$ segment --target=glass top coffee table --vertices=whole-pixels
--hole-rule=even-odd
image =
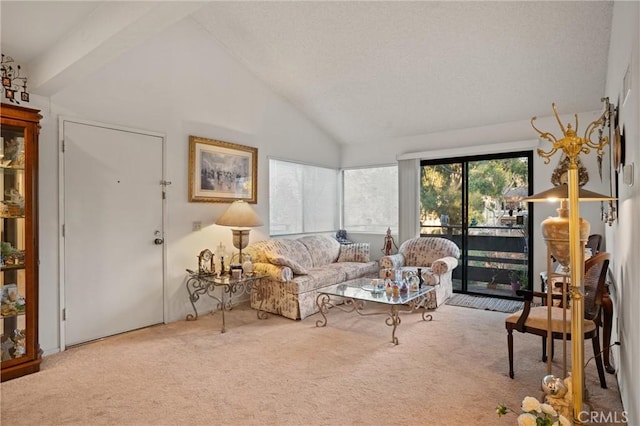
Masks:
[[[430,292],[434,291],[436,287],[424,285],[417,291],[402,292],[396,295],[386,293],[385,291],[375,292],[371,284],[371,278],[359,278],[339,284],[318,289],[319,294],[316,299],[316,303],[323,318],[315,322],[317,327],[324,327],[327,323],[328,308],[337,308],[344,312],[355,312],[362,316],[379,315],[387,315],[385,323],[392,328],[392,341],[396,346],[399,342],[395,334],[396,328],[401,322],[400,313],[410,313],[423,308],[422,317],[423,321],[432,321],[432,315],[427,313],[424,303]],[[384,312],[378,311],[364,312],[366,302],[389,306],[389,310]],[[344,305],[336,304],[337,300],[344,303]]]

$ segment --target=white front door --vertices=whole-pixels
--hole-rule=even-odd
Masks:
[[[71,345],[163,322],[164,303],[163,298],[163,161],[163,136],[62,119],[61,123],[64,148],[62,169],[63,173],[63,257],[62,261],[64,305],[64,330],[63,345]]]

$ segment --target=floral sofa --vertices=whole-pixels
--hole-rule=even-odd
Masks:
[[[378,263],[369,259],[369,244],[365,243],[342,245],[333,236],[315,235],[292,239],[269,239],[255,242],[242,251],[251,256],[255,272],[269,276],[261,285],[260,290],[251,293],[251,307],[293,319],[302,319],[317,312],[316,300],[319,288],[336,284],[356,278],[377,276],[379,269]]]
[[[401,244],[397,254],[385,256],[380,259],[380,277],[384,277],[390,269],[392,280],[395,274],[394,270],[401,270],[404,275],[409,271],[417,271],[418,267],[424,268],[421,272],[426,284],[436,286],[435,292],[431,292],[425,303],[426,309],[434,309],[448,299],[453,294],[452,281],[452,272],[457,266],[460,253],[458,246],[449,239],[438,237],[416,237],[408,240]]]

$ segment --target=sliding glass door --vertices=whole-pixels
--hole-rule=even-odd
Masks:
[[[437,160],[425,160],[421,162],[420,222],[422,236],[441,236],[454,241],[461,249],[460,266],[453,271],[454,291],[459,292],[510,298],[515,296],[515,290],[532,282],[530,272],[532,260],[528,254],[531,248],[528,204],[522,201],[529,193],[529,183],[532,178],[532,151],[505,154]]]

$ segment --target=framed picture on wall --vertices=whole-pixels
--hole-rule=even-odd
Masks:
[[[237,144],[223,141],[194,136],[189,136],[189,202],[226,202],[230,203],[236,200],[244,200],[250,203],[257,203],[257,148]]]

